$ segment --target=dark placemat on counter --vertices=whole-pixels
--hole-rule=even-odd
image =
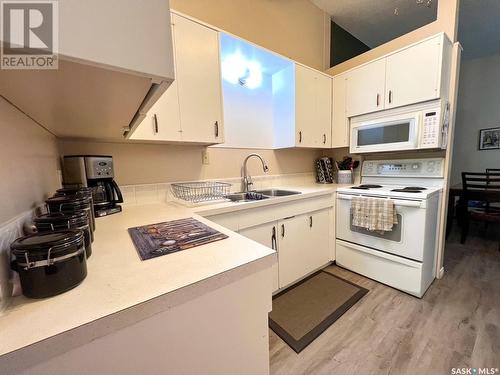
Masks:
[[[184,250],[216,241],[228,238],[228,236],[219,232],[203,223],[193,218],[183,219],[130,228],[128,230],[141,259],[144,260]]]

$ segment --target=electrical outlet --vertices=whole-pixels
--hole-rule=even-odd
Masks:
[[[202,151],[202,164],[207,165],[211,164],[210,163],[210,159],[208,149],[207,151],[206,149]]]

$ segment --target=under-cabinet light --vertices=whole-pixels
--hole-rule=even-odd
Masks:
[[[248,62],[238,49],[237,51],[224,57],[222,61],[222,75],[223,79],[232,84],[239,84],[245,87],[252,89],[259,87],[262,82],[262,71],[261,64],[254,60]]]

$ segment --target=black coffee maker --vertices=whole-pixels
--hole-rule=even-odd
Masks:
[[[118,203],[123,203],[123,198],[120,190],[114,178],[113,160],[111,156],[91,155],[76,155],[72,156],[65,156],[63,162],[63,182],[65,187],[88,187],[92,190],[92,194],[94,206],[95,216],[100,217],[116,213],[121,212],[122,208]]]

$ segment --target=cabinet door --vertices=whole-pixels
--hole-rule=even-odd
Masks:
[[[178,93],[182,134],[182,141],[217,143],[222,142],[223,138],[222,117],[222,103],[218,33],[214,30],[180,16],[173,14],[172,18],[174,34],[176,69],[176,80],[178,84]]]
[[[279,253],[277,243],[277,238],[278,222],[272,222],[270,223],[263,224],[248,228],[243,229],[239,231],[240,234],[263,245],[278,251],[278,260],[279,258]],[[279,268],[278,264],[274,264],[272,268],[273,278],[273,292],[279,289]]]
[[[349,145],[349,120],[346,111],[346,75],[342,74],[333,78],[333,96],[332,132],[331,141],[331,148],[348,147]]]
[[[295,72],[295,115],[296,137],[296,146],[301,147],[330,148],[331,142],[331,94],[332,78],[309,68],[300,65],[296,65]]]
[[[307,274],[308,267],[305,264],[305,260],[308,249],[310,245],[308,242],[308,229],[305,214],[287,219],[278,221],[278,236],[279,258],[279,286],[282,288],[291,284]]]
[[[359,115],[376,111],[384,108],[385,76],[385,67],[386,63],[385,59],[380,59],[363,66],[347,73],[347,113],[348,117]]]
[[[332,109],[332,78],[318,73],[317,75],[316,108],[316,118],[315,125],[317,137],[316,138],[319,142],[317,147],[322,148],[331,148],[331,131]]]
[[[333,214],[331,209],[325,209],[305,215],[306,226],[308,231],[306,235],[309,244],[305,253],[304,259],[304,263],[306,266],[306,273],[312,272],[328,263],[331,259],[331,253],[332,239],[330,235],[331,231],[333,231]]]
[[[386,91],[385,102],[386,108],[391,108],[439,98],[440,94],[439,90],[440,86],[442,58],[442,37],[437,37],[403,50],[387,57],[387,68]]]
[[[180,116],[179,111],[177,87],[177,83],[175,80],[151,108],[148,112],[144,120],[139,125],[129,139],[139,140],[162,141],[180,141],[181,137]]]
[[[296,146],[301,147],[318,147],[318,132],[316,128],[316,113],[317,79],[314,70],[296,64],[295,69],[295,119],[296,141]]]

